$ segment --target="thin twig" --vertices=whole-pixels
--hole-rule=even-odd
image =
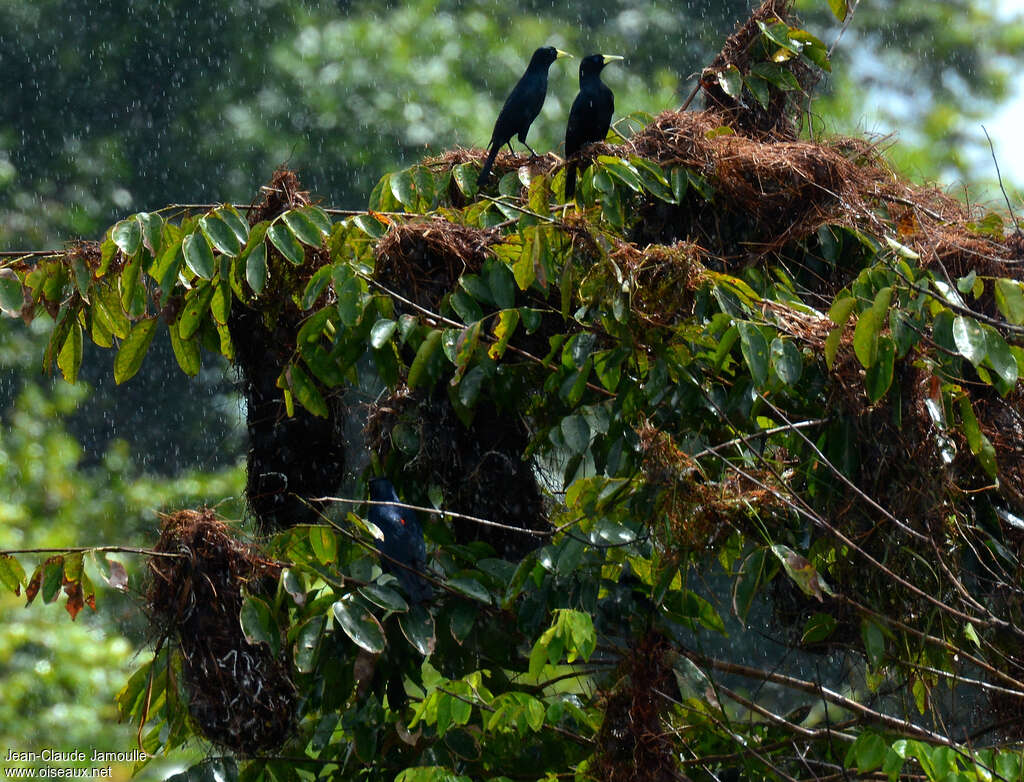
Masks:
[[[991,154],[996,171],[1000,189],[1004,198],[1009,213],[1014,222],[1015,228],[1019,233],[1020,226],[1012,207],[1002,179],[997,158],[994,149],[994,144],[985,126],[981,125],[989,145]]]
[[[104,545],[102,546],[70,547],[62,548],[39,548],[5,549],[0,550],[0,555],[27,554],[66,554],[100,552],[113,552],[139,554],[154,557],[186,558],[186,555],[178,553],[156,551],[151,549],[120,546]]]

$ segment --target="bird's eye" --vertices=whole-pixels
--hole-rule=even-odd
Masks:
[[[399,518],[400,523],[404,526],[406,525],[406,522],[403,516]]]

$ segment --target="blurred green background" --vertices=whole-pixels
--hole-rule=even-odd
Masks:
[[[251,202],[278,165],[289,165],[323,205],[360,208],[381,173],[456,146],[484,146],[500,105],[537,45],[555,45],[581,56],[598,50],[627,58],[604,73],[616,96],[616,118],[680,106],[701,70],[751,7],[747,2],[608,2],[600,5],[562,2],[387,2],[375,4],[257,0],[130,2],[126,0],[0,0],[0,250],[55,249],[77,237],[95,239],[120,216],[173,203]],[[81,380],[74,388],[40,373],[46,326],[2,319],[0,334],[0,549],[102,544],[149,546],[155,538],[159,511],[217,503],[228,518],[240,518],[245,451],[244,418],[229,369],[211,360],[191,383],[176,369],[167,345],[123,388],[111,382],[111,353],[88,347]],[[833,67],[812,103],[805,133],[874,133],[904,174],[998,206],[994,171],[981,128],[1010,99],[1024,56],[1024,23],[998,2],[892,0],[861,5],[836,48]],[[117,722],[113,698],[150,643],[139,609],[143,575],[137,556],[111,555],[128,567],[131,588],[126,596],[99,584],[99,613],[84,611],[73,624],[59,603],[26,609],[7,593],[0,600],[0,748],[129,751],[135,729]],[[566,114],[577,88],[576,60],[553,65],[547,102],[529,137],[535,150],[560,149]],[[831,46],[841,31],[825,0],[797,2],[804,26]],[[144,772],[159,779],[189,759],[173,758]],[[1006,181],[1016,208],[1019,183]]]

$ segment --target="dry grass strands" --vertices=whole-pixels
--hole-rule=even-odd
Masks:
[[[621,264],[632,281],[631,303],[633,312],[651,324],[660,326],[676,324],[693,313],[694,293],[701,283],[705,269],[703,262],[706,253],[694,242],[678,242],[671,246],[659,245],[650,245],[640,252],[633,245],[622,242],[610,256],[617,263]]]
[[[650,422],[645,422],[637,428],[642,469],[647,484],[658,491],[654,507],[652,532],[662,549],[669,552],[697,552],[711,550],[735,529],[744,527],[751,513],[758,510],[782,509],[782,502],[763,485],[772,485],[770,474],[746,470],[760,481],[760,486],[734,472],[729,472],[718,481],[708,482],[696,461],[677,447],[668,434],[660,431]]]
[[[437,311],[441,298],[449,292],[462,274],[479,272],[486,258],[489,246],[501,239],[498,229],[479,229],[442,220],[423,220],[402,224],[395,224],[377,243],[375,249],[376,258],[375,277],[383,284],[429,310]]]
[[[297,694],[284,659],[273,657],[265,644],[251,645],[244,637],[238,620],[242,604],[242,588],[264,579],[277,580],[280,566],[261,557],[255,548],[238,540],[211,509],[197,511],[183,510],[165,518],[155,551],[185,555],[181,558],[153,557],[148,564],[153,579],[147,594],[149,614],[161,633],[176,638],[183,662],[182,671],[189,696],[189,711],[205,737],[214,743],[237,752],[251,754],[277,749],[288,737],[294,728]]]

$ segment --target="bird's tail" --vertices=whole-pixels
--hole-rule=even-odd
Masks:
[[[488,179],[499,148],[498,144],[492,144],[489,152],[478,178],[477,185],[478,189],[483,187],[486,183]]]
[[[572,161],[567,164],[566,170],[565,189],[565,197],[567,201],[573,198],[575,194],[577,169],[577,165],[575,161]]]

